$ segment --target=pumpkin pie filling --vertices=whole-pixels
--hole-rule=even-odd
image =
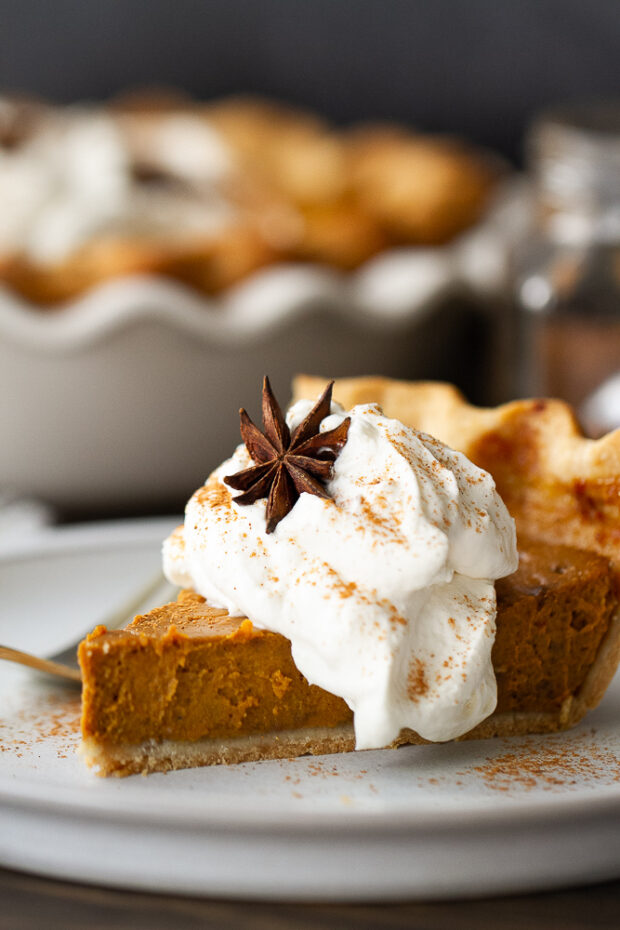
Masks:
[[[246,618],[232,618],[224,611],[209,607],[201,596],[184,590],[177,601],[137,617],[126,630],[108,632],[100,626],[79,647],[84,680],[82,724],[85,758],[103,774],[126,774],[204,764],[353,749],[352,712],[343,699],[307,682],[293,663],[289,641],[280,635],[257,629]],[[577,698],[609,629],[617,604],[610,563],[603,557],[569,547],[527,543],[521,547],[519,570],[497,583],[498,606],[497,633],[492,655],[498,686],[498,703],[495,713],[467,736],[499,735],[514,732],[553,730],[574,724],[584,709]],[[396,743],[421,742],[412,732],[403,732]]]

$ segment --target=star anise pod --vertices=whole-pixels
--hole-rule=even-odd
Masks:
[[[323,483],[332,477],[333,463],[347,440],[350,418],[346,419],[333,430],[319,432],[321,421],[331,413],[332,380],[315,405],[291,435],[283,413],[272,391],[269,381],[266,376],[263,383],[262,404],[263,432],[257,428],[244,409],[240,409],[240,426],[241,436],[250,455],[256,464],[224,479],[230,487],[245,492],[234,498],[235,504],[248,505],[262,498],[267,498],[266,519],[267,533],[271,533],[277,525],[290,511],[303,491],[323,498],[331,499]]]

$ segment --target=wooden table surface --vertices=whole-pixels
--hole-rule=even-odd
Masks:
[[[357,905],[255,903],[209,900],[118,891],[55,881],[0,869],[0,930],[110,930],[120,928],[139,930],[233,930],[240,927],[264,930],[378,930],[382,928],[416,930],[539,930],[617,930],[620,926],[620,881],[544,894],[454,902]]]

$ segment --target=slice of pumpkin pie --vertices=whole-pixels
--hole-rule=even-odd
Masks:
[[[572,534],[566,530],[542,544],[527,538],[523,508],[518,509],[520,539],[518,559],[514,522],[494,485],[494,470],[519,501],[545,476],[499,441],[484,441],[506,427],[506,407],[487,412],[476,433],[469,407],[460,399],[464,442],[459,443],[455,424],[452,447],[476,444],[487,453],[486,471],[436,438],[415,428],[417,385],[401,385],[399,398],[411,392],[410,417],[403,402],[398,419],[388,417],[368,396],[348,411],[332,403],[330,384],[315,403],[300,399],[285,419],[265,381],[262,431],[241,411],[242,445],[189,501],[184,524],[165,543],[164,562],[169,578],[186,589],[178,601],[138,618],[124,631],[97,630],[79,647],[83,676],[83,756],[103,774],[129,774],[207,764],[398,745],[402,743],[556,730],[574,724],[601,697],[617,665],[620,634],[617,612],[615,549],[602,543],[594,553],[563,544]],[[529,438],[536,453],[544,435],[532,428]]]

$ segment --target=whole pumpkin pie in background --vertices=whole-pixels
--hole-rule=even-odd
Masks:
[[[312,651],[324,649],[321,609],[315,608],[317,643],[291,640],[281,633],[259,628],[245,618],[208,605],[203,596],[186,589],[176,602],[139,617],[125,631],[96,630],[79,648],[84,681],[82,729],[84,758],[102,774],[130,774],[199,765],[349,750],[358,745],[396,745],[423,740],[412,725],[385,730],[386,721],[420,720],[420,730],[432,739],[492,736],[558,730],[575,724],[601,698],[617,666],[620,647],[617,589],[619,547],[611,510],[618,505],[610,486],[620,469],[620,444],[617,435],[594,442],[581,438],[568,409],[556,402],[524,401],[491,410],[472,408],[449,386],[356,379],[335,383],[335,398],[347,408],[378,401],[386,414],[448,442],[492,473],[519,531],[519,566],[516,572],[507,519],[485,483],[484,507],[473,519],[468,549],[487,533],[497,552],[481,548],[478,556],[488,563],[484,571],[497,579],[497,634],[493,640],[493,611],[486,606],[488,580],[466,579],[454,603],[471,604],[470,614],[441,615],[446,658],[436,658],[427,641],[411,654],[399,680],[406,694],[378,701],[387,716],[378,720],[351,684],[346,701],[332,690],[309,683],[293,661],[328,675]],[[352,431],[342,444],[343,415],[334,417],[323,427],[341,428],[339,453],[326,460],[335,471],[321,487],[334,490],[335,501],[322,499],[320,490],[286,501],[269,535],[262,536],[273,500],[265,507],[256,484],[275,467],[266,457],[268,450],[247,424],[244,439],[254,454],[237,450],[236,465],[262,470],[248,476],[225,463],[188,504],[185,533],[179,528],[167,545],[168,565],[181,579],[190,562],[183,545],[205,509],[219,522],[263,519],[261,530],[252,543],[255,549],[286,546],[289,534],[310,513],[348,514],[338,474],[350,466],[360,429],[371,429],[374,416],[383,429],[393,429],[378,412],[351,410]],[[313,437],[291,438],[273,418],[271,436],[283,440],[277,470],[282,473],[282,456],[306,450],[319,456],[315,472],[330,472]],[[444,462],[453,461],[454,474],[476,485],[479,474],[428,436],[421,437],[425,449]],[[359,595],[354,581],[332,580],[338,599],[333,616],[339,624]],[[455,717],[433,699],[453,687],[464,702]],[[295,384],[295,397],[315,397],[326,382],[302,377]],[[271,597],[282,583],[276,575],[253,581]],[[458,549],[460,530],[443,522],[441,530]],[[406,619],[397,613],[386,621],[400,637]],[[250,500],[235,505],[224,477]],[[392,530],[380,521],[373,529],[375,543]],[[463,635],[466,641],[457,661],[452,649]],[[595,506],[605,488],[608,511]],[[389,739],[372,743],[373,735],[390,732]],[[430,512],[429,533],[441,516]],[[225,560],[224,550],[209,557]]]
[[[61,107],[0,96],[0,282],[35,305],[53,307],[106,282],[129,275],[146,274],[181,281],[201,294],[218,295],[264,268],[281,263],[316,262],[349,272],[386,249],[401,245],[440,245],[463,232],[480,220],[495,191],[500,174],[496,162],[484,152],[449,139],[426,136],[404,128],[368,127],[358,132],[337,131],[313,113],[259,98],[221,99],[203,103],[178,95],[153,92],[125,96],[106,105]]]

